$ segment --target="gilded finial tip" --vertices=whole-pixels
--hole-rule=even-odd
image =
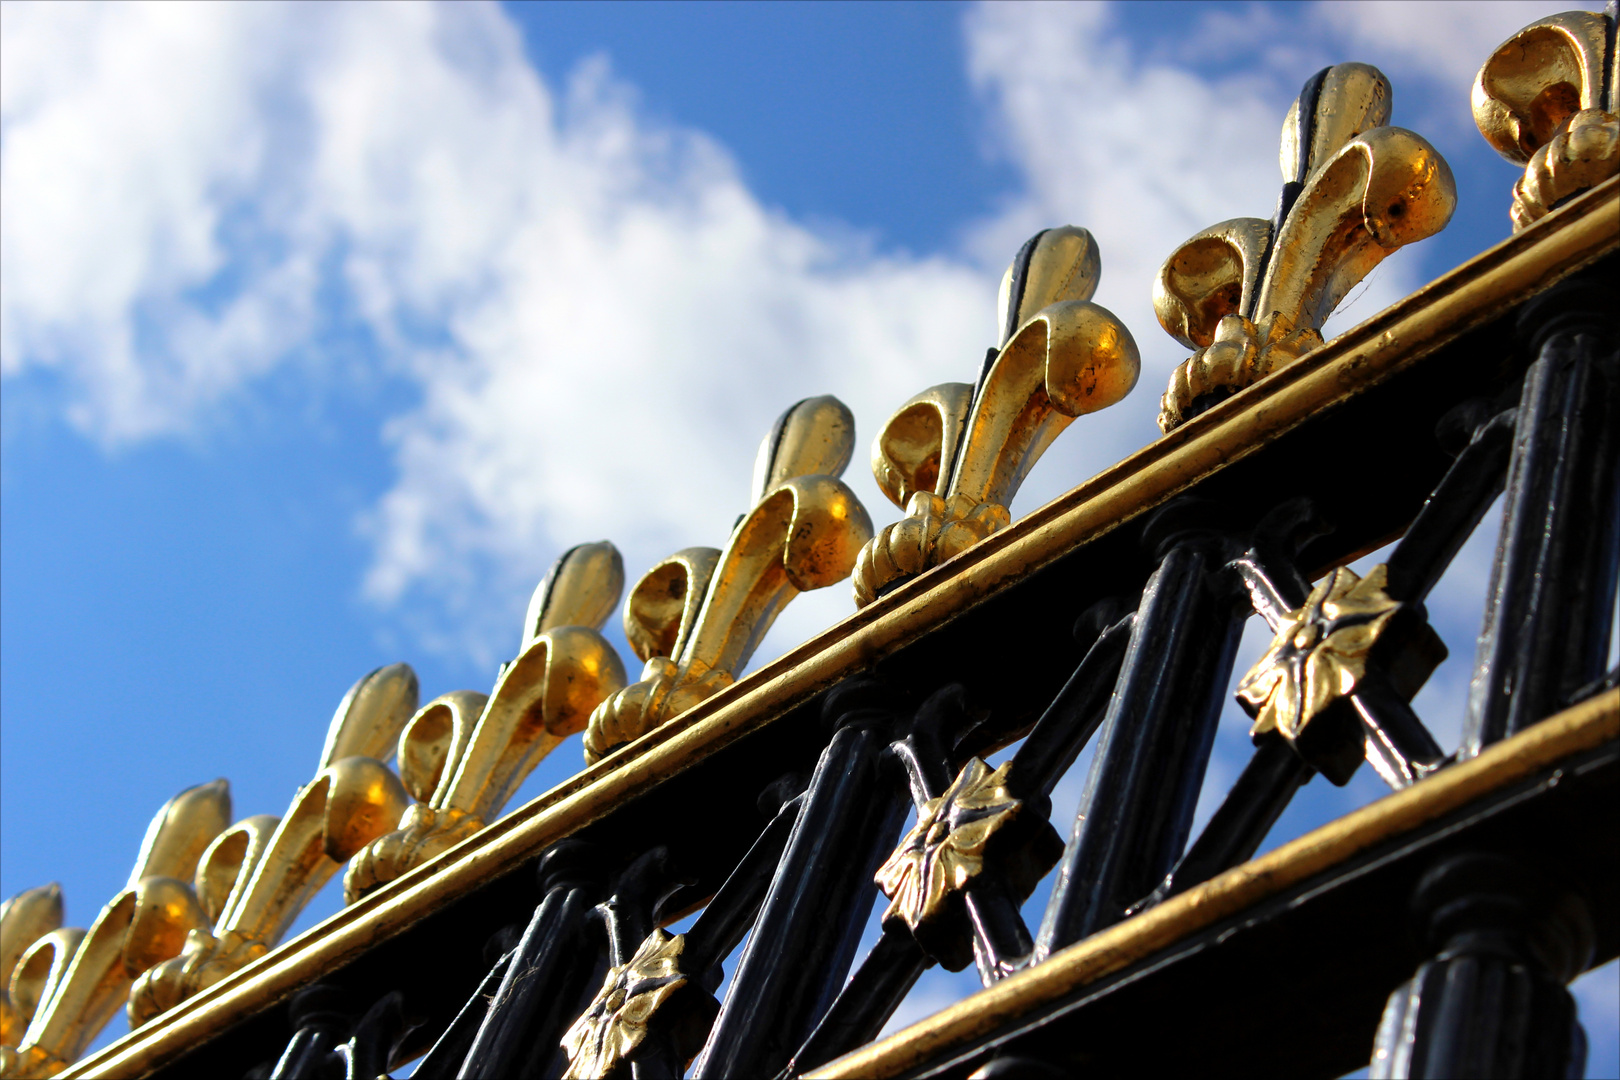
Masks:
[[[599,629],[617,606],[624,587],[625,576],[622,555],[609,540],[575,545],[559,556],[531,597],[525,619],[522,645],[525,649],[542,633],[555,627],[573,625]]]

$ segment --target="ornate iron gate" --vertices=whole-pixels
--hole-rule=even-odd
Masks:
[[[1585,1041],[1566,982],[1620,953],[1620,690],[1608,662],[1620,559],[1620,367],[1615,314],[1620,218],[1615,6],[1606,16],[1573,12],[1529,26],[1486,61],[1473,96],[1482,133],[1527,171],[1512,195],[1515,235],[1329,343],[1319,333],[1332,308],[1386,253],[1444,228],[1455,200],[1446,163],[1418,134],[1388,126],[1390,87],[1376,68],[1342,63],[1308,81],[1283,129],[1284,188],[1275,215],[1212,225],[1169,256],[1154,289],[1163,327],[1194,350],[1162,398],[1162,438],[1015,523],[1006,509],[1030,465],[1073,419],[1119,401],[1138,378],[1132,333],[1092,300],[1102,258],[1084,228],[1046,229],[1016,254],[1002,289],[1003,328],[975,381],[932,387],[902,405],[877,436],[872,468],[904,516],[879,530],[840,477],[855,451],[854,419],[835,398],[800,401],[765,436],[749,506],[722,549],[685,549],[643,574],[623,605],[628,640],[647,666],[635,683],[598,629],[619,604],[624,568],[607,542],[573,548],[534,594],[522,648],[488,694],[458,691],[418,707],[415,676],[402,664],[363,678],[339,707],[316,774],[282,818],[231,819],[222,784],[186,791],[159,811],[127,888],[86,931],[60,929],[60,894],[34,889],[4,908],[4,1075],[376,1077],[413,1062],[415,1077],[788,1077],[1342,1074],[1369,1062],[1374,1077],[1579,1076]],[[1503,515],[1459,748],[1440,748],[1408,703],[1445,655],[1423,600],[1499,496]],[[1190,830],[1244,622],[1257,614],[1275,639],[1236,689],[1253,722],[1254,755],[1201,833]],[[857,614],[741,679],[759,637],[795,594],[854,576]],[[1255,859],[1269,829],[1304,783],[1346,783],[1365,760],[1393,793]],[[884,1039],[877,1036],[921,973],[977,966],[984,990]],[[526,806],[500,814],[536,761],[582,731],[588,767]],[[343,866],[347,908],[291,943],[278,943],[302,904]],[[1095,748],[1077,819],[1050,823],[1050,793],[1089,743]],[[128,1037],[73,1063],[118,1006],[133,1020]],[[1036,925],[1020,909],[1048,874],[1051,897]],[[1346,564],[1398,538],[1384,561],[1361,577]],[[863,926],[885,902],[877,944],[857,956]]]

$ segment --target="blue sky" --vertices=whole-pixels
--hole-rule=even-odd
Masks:
[[[410,661],[427,697],[456,688],[486,689],[516,647],[527,594],[558,552],[579,540],[612,538],[632,575],[677,547],[718,543],[746,497],[753,448],[782,407],[807,394],[835,392],[855,409],[862,445],[897,403],[928,384],[969,377],[992,333],[995,281],[1021,239],[1048,224],[1086,225],[1103,246],[1102,302],[1130,325],[1144,353],[1143,382],[1125,403],[1076,424],[1037,467],[1013,509],[1023,513],[1152,439],[1157,396],[1183,352],[1153,321],[1150,277],[1177,242],[1215,220],[1269,213],[1276,197],[1276,130],[1301,81],[1324,63],[1375,62],[1395,82],[1395,122],[1429,137],[1454,166],[1461,205],[1447,233],[1388,259],[1329,326],[1343,330],[1505,235],[1512,169],[1487,148],[1467,116],[1468,80],[1497,41],[1562,4],[843,5],[4,6],[0,228],[0,895],[58,879],[79,926],[121,886],[151,812],[183,786],[229,777],[238,815],[279,812],[314,770],[327,718],[351,682],[380,663]],[[1418,701],[1443,743],[1454,741],[1492,538],[1469,546],[1431,605],[1453,655]],[[1579,986],[1594,1045],[1591,1076],[1617,1074],[1613,964]],[[764,660],[852,610],[843,586],[799,598],[760,650]],[[1343,792],[1312,784],[1272,837],[1283,840],[1381,793],[1362,776]],[[1232,710],[1210,772],[1215,795],[1245,760],[1243,723]],[[972,988],[968,979],[930,976],[906,1006],[912,1017]],[[579,767],[572,743],[541,765],[514,806]],[[857,462],[849,478],[879,524],[896,516]],[[300,925],[336,910],[329,891]],[[1071,814],[1079,776],[1057,800]]]

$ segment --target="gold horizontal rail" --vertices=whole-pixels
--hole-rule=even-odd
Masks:
[[[1162,950],[1392,838],[1434,820],[1486,794],[1510,786],[1570,756],[1620,738],[1620,690],[1611,690],[1558,714],[1408,788],[1382,798],[1138,915],[1060,951],[1043,963],[1012,976],[913,1025],[806,1074],[806,1080],[891,1077],[907,1071]]]
[[[417,922],[447,902],[515,869],[549,846],[783,716],[842,678],[861,672],[1026,576],[1248,456],[1321,412],[1361,394],[1533,294],[1620,246],[1620,179],[1616,177],[1470,260],[1302,359],[1249,387],[934,570],[917,577],[673,720],[596,763],[440,856],[401,877],[62,1073],[63,1078],[145,1076]]]

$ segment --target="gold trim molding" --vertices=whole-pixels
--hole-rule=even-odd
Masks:
[[[1291,365],[1249,386],[941,566],[906,582],[827,630],[572,777],[448,851],[405,874],[179,1005],[156,1021],[73,1065],[62,1077],[134,1077],[165,1066],[247,1016],[281,1001],[315,978],[403,931],[447,901],[515,868],[547,847],[784,715],[834,682],[865,670],[1030,573],[1146,512],[1331,408],[1382,382],[1504,310],[1620,246],[1620,179],[1610,179]],[[1438,798],[1500,757],[1501,747],[1529,745],[1513,741],[1385,800]],[[1536,746],[1550,737],[1551,721],[1526,734]],[[1164,919],[1161,907],[1141,918]],[[1031,974],[1047,979],[1048,963]]]

